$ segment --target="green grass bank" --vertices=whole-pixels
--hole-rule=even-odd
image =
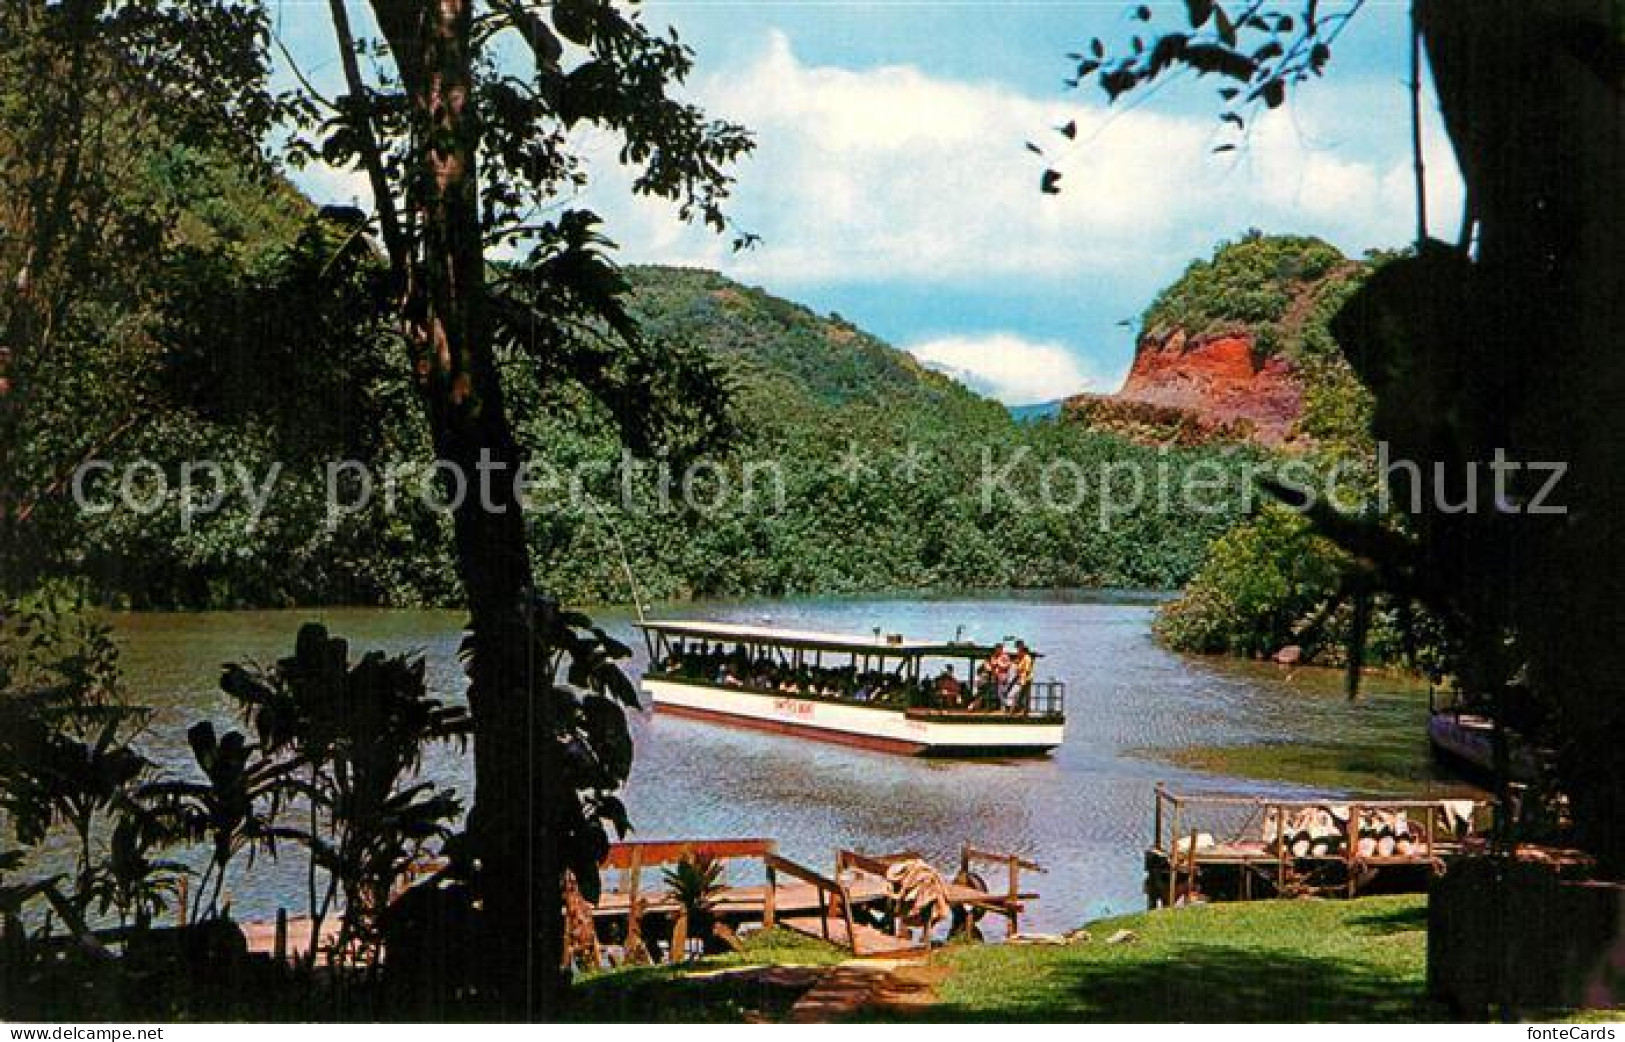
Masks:
[[[1205,906],[1119,917],[1090,924],[1091,940],[1067,945],[952,945],[933,956],[931,978],[937,1001],[927,1005],[866,1010],[862,1019],[922,1019],[935,1021],[1276,1022],[1390,1022],[1435,1019],[1441,1014],[1424,999],[1426,964],[1426,898],[1411,895],[1343,901],[1294,900]],[[799,995],[795,985],[742,971],[745,967],[826,965],[841,961],[843,955],[817,942],[776,933],[748,941],[745,951],[685,968],[653,967],[599,973],[579,986],[576,1020],[695,1021],[775,1020],[785,1015]],[[1105,940],[1120,929],[1134,932],[1136,940],[1114,945]]]

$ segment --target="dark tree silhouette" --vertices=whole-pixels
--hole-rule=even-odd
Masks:
[[[1361,596],[1380,589],[1426,606],[1458,639],[1455,671],[1468,690],[1504,705],[1522,689],[1554,709],[1555,780],[1570,799],[1576,836],[1612,873],[1625,872],[1625,651],[1625,601],[1618,586],[1625,569],[1625,504],[1622,500],[1625,442],[1614,408],[1625,399],[1625,358],[1620,337],[1625,278],[1618,243],[1625,169],[1625,22],[1610,0],[1414,0],[1413,76],[1425,46],[1445,124],[1466,184],[1466,210],[1456,242],[1427,239],[1420,150],[1417,154],[1420,240],[1415,255],[1384,266],[1335,319],[1333,330],[1350,363],[1375,395],[1374,432],[1397,458],[1418,463],[1417,477],[1398,470],[1389,479],[1396,504],[1415,506],[1405,535],[1321,508],[1312,512],[1321,529],[1356,554]],[[1114,55],[1098,40],[1076,55],[1076,83],[1092,79],[1115,100],[1182,70],[1218,79],[1224,122],[1240,130],[1328,68],[1336,38],[1364,3],[1186,1],[1182,23]],[[1436,472],[1450,476],[1448,502],[1460,500],[1466,467],[1483,470],[1468,511],[1445,510],[1433,493]],[[1499,496],[1486,468],[1497,459],[1518,464]],[[1159,15],[1143,6],[1133,16],[1150,24]]]
[[[632,9],[599,0],[490,0],[371,0],[390,74],[377,84],[365,81],[357,56],[364,53],[345,0],[329,1],[347,92],[330,102],[307,95],[306,114],[321,136],[302,148],[365,171],[373,192],[374,223],[387,255],[395,322],[408,344],[437,459],[472,482],[491,472],[490,495],[469,491],[454,512],[455,551],[470,613],[467,661],[477,780],[469,826],[483,899],[487,996],[503,1016],[546,1016],[562,984],[563,876],[568,867],[591,898],[608,825],[627,827],[614,792],[631,762],[621,706],[637,697],[613,664],[626,650],[534,594],[524,509],[514,484],[524,460],[511,423],[498,364],[501,353],[527,360],[548,377],[578,379],[608,405],[634,447],[704,445],[721,434],[722,381],[707,363],[643,344],[622,306],[623,279],[606,258],[595,215],[578,210],[535,221],[588,176],[566,133],[591,123],[622,138],[622,161],[635,168],[634,192],[673,200],[680,214],[724,230],[725,165],[751,147],[741,128],[712,120],[667,92],[688,74],[693,54],[674,37],[651,34]],[[524,262],[493,268],[487,247],[530,245]],[[497,56],[510,43],[529,56],[525,70]],[[553,683],[563,656],[571,658],[569,684]]]

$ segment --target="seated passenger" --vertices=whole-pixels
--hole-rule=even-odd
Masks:
[[[950,664],[944,667],[935,682],[935,692],[939,699],[944,705],[953,706],[959,706],[963,692],[963,686],[954,674],[954,667]]]
[[[998,705],[998,688],[994,671],[988,663],[983,663],[978,668],[974,687],[975,697],[974,702],[977,708],[985,708]]]

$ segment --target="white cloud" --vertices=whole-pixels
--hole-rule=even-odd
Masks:
[[[906,349],[929,366],[949,374],[976,391],[1009,405],[1039,404],[1098,387],[1097,381],[1085,371],[1079,359],[1061,343],[1029,340],[1012,333],[998,333],[940,337],[911,345]]]
[[[1414,231],[1413,185],[1401,86],[1333,79],[1299,93],[1287,109],[1256,121],[1240,150],[1216,156],[1211,148],[1225,139],[1209,106],[1181,114],[1161,102],[1110,109],[1086,94],[1032,96],[1001,83],[950,80],[907,65],[854,69],[808,64],[783,33],[774,32],[753,59],[700,78],[693,93],[709,114],[751,127],[759,148],[736,167],[737,189],[729,209],[741,229],[763,237],[758,249],[735,255],[724,237],[679,223],[669,202],[632,195],[612,137],[586,129],[577,139],[588,156],[594,184],[569,204],[598,210],[626,260],[708,267],[793,297],[816,287],[923,287],[946,303],[927,328],[960,332],[973,324],[948,317],[957,292],[998,293],[1003,286],[1055,300],[1080,300],[1077,335],[1102,371],[1109,355],[1126,367],[1127,336],[1108,324],[1138,311],[1193,258],[1248,227],[1321,235],[1349,252],[1407,243]],[[915,353],[1006,402],[1043,401],[1100,383],[1067,345],[1004,332],[944,337],[915,345]],[[1452,238],[1462,194],[1452,155],[1436,116],[1424,125],[1434,232]],[[366,202],[370,194],[360,173],[313,168],[299,179],[321,199]],[[1063,172],[1062,195],[1040,195],[1037,179],[1047,162]],[[1076,120],[1077,140],[1071,145],[1048,129]],[[1008,313],[981,323],[1019,329],[1022,317]],[[1022,150],[1029,139],[1053,153],[1041,159]]]
[[[1240,151],[1217,156],[1210,150],[1222,139],[1211,110],[1179,116],[1154,104],[1112,109],[1082,94],[1033,97],[998,83],[948,80],[905,65],[854,70],[804,63],[783,32],[772,32],[754,61],[701,79],[695,92],[708,113],[745,124],[756,134],[758,149],[735,168],[739,186],[731,209],[741,228],[762,235],[760,248],[737,256],[724,238],[678,223],[668,202],[631,195],[628,174],[615,163],[616,141],[588,130],[578,138],[594,158],[595,183],[577,202],[598,209],[630,259],[711,267],[776,287],[904,281],[950,287],[1012,278],[1056,283],[1152,268],[1165,278],[1218,239],[1249,227],[1323,235],[1350,252],[1409,242],[1414,220],[1408,129],[1392,120],[1399,93],[1372,104],[1372,84],[1315,84],[1283,112],[1257,122]],[[1459,176],[1437,118],[1426,123],[1431,208],[1448,238],[1462,198]],[[371,197],[363,175],[316,164],[298,178],[319,199],[366,204]],[[1062,195],[1040,196],[1036,182],[1047,161],[1062,172]],[[1071,145],[1047,128],[1074,119],[1079,138]],[[1030,138],[1055,154],[1040,160],[1021,148]],[[1365,143],[1361,150],[1338,144],[1352,132]]]
[[[1010,278],[1064,283],[1146,266],[1175,272],[1192,256],[1249,226],[1323,235],[1349,251],[1404,244],[1413,224],[1405,127],[1375,126],[1356,88],[1320,85],[1310,102],[1258,122],[1240,152],[1214,156],[1211,148],[1221,139],[1211,112],[1185,117],[1148,107],[1112,109],[1067,98],[1033,98],[1002,85],[935,78],[910,65],[854,70],[803,63],[784,34],[773,33],[756,61],[701,82],[697,94],[710,112],[748,125],[758,135],[758,151],[739,165],[735,213],[742,226],[763,236],[760,248],[738,257],[713,235],[676,227],[666,203],[626,199],[621,175],[604,180],[586,200],[607,215],[630,257],[707,266],[777,287],[895,281],[953,286]],[[1067,145],[1046,129],[1070,118],[1078,121],[1078,142],[1048,159],[1063,173],[1061,196],[1040,196],[1036,183],[1045,162],[1022,151],[1022,141]],[[1460,206],[1459,180],[1436,124],[1429,127],[1434,212],[1452,215]],[[1326,144],[1353,127],[1396,142],[1392,159],[1377,160]]]

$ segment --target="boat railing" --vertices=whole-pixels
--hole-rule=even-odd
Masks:
[[[1066,697],[1066,684],[1058,679],[1034,683],[1026,703],[1027,715],[1034,716],[1064,716]]]
[[[976,696],[966,696],[958,700],[947,700],[927,688],[910,685],[894,688],[872,697],[862,698],[846,693],[835,695],[798,690],[792,691],[746,683],[726,684],[709,677],[681,670],[668,670],[651,667],[645,673],[646,678],[671,681],[689,685],[829,703],[865,705],[874,708],[901,710],[932,710],[955,709],[959,711],[985,712],[989,715],[1051,718],[1064,716],[1067,684],[1058,680],[1035,682],[1023,689],[1012,686],[1001,695],[990,687]]]

